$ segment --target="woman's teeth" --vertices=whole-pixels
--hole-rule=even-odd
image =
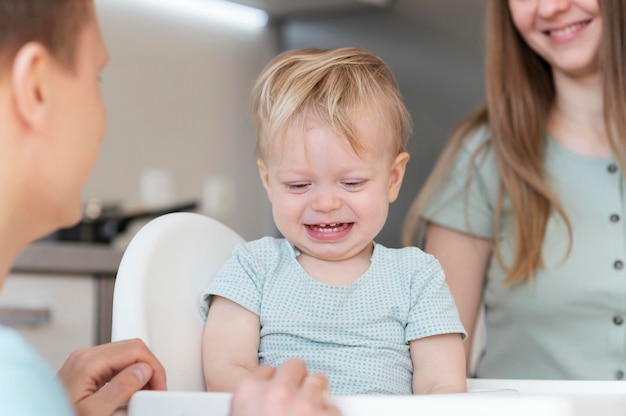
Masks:
[[[585,22],[580,22],[582,23],[577,23],[561,29],[550,30],[548,34],[555,36],[562,36],[567,35],[584,27],[589,23]]]

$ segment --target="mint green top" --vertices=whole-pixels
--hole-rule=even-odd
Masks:
[[[0,326],[0,415],[23,416],[72,416],[74,412],[64,388],[53,372],[43,360],[24,340],[15,330]]]
[[[555,214],[549,221],[542,251],[545,266],[537,271],[532,284],[523,283],[511,287],[502,285],[506,275],[496,259],[492,257],[487,273],[484,294],[487,340],[476,370],[476,376],[483,378],[564,379],[622,379],[626,370],[626,263],[625,192],[624,178],[615,159],[586,157],[571,153],[551,138],[546,138],[545,165],[552,188],[558,196],[572,225],[573,241],[570,255],[564,260],[568,242],[567,230],[562,220]],[[494,238],[493,219],[499,178],[491,149],[472,163],[471,154],[488,139],[489,129],[483,128],[465,142],[450,176],[424,215],[427,220],[446,227],[490,239]],[[502,254],[506,264],[510,264],[514,254],[514,229],[511,205],[505,202],[502,228],[498,230]],[[466,193],[465,186],[470,168],[474,179]]]
[[[303,358],[310,371],[321,371],[329,377],[331,395],[369,394],[411,394],[413,370],[408,342],[416,339],[450,333],[465,335],[454,301],[445,281],[445,276],[437,260],[413,246],[395,250],[375,243],[370,266],[366,272],[351,284],[337,286],[325,284],[310,277],[296,260],[300,252],[286,239],[265,237],[235,247],[232,257],[223,265],[205,293],[209,297],[216,294],[234,301],[259,316],[261,325],[259,353],[259,363],[278,367],[289,358]],[[200,306],[206,312],[207,303],[203,301]]]

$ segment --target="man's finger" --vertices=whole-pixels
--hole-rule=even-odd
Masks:
[[[311,373],[305,377],[302,385],[301,394],[304,400],[322,408],[326,404],[328,397],[328,389],[329,385],[327,377],[320,373]]]
[[[249,377],[251,379],[256,379],[265,380],[269,379],[273,377],[276,371],[274,367],[266,365],[260,365],[252,371]]]
[[[135,392],[143,388],[148,382],[152,376],[153,371],[151,367],[144,363],[137,363],[128,367],[115,376],[104,386],[100,390],[75,405],[80,416],[82,408],[87,414],[95,410],[103,415],[111,414],[120,406],[126,403]]]
[[[275,380],[279,383],[283,383],[288,386],[300,387],[307,375],[307,368],[304,361],[297,359],[290,359],[281,365],[276,371]]]
[[[105,344],[98,346],[100,357],[103,363],[111,368],[115,373],[122,371],[128,366],[134,363],[142,362],[148,364],[151,368],[152,377],[150,380],[149,388],[153,390],[164,390],[167,388],[165,371],[163,366],[142,341],[136,339],[132,339]]]

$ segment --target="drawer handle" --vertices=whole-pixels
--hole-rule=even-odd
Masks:
[[[0,310],[0,325],[11,327],[32,327],[48,325],[51,321],[51,312],[49,308],[25,308],[15,307],[11,308],[7,307],[2,307]]]

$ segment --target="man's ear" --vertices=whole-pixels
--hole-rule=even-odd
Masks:
[[[390,175],[389,190],[389,202],[392,203],[397,199],[399,192],[410,156],[407,152],[402,152],[396,156],[392,164]]]
[[[271,204],[272,200],[271,189],[269,185],[269,173],[267,169],[267,167],[265,163],[261,158],[257,159],[257,165],[260,177],[267,194],[268,198]]]
[[[46,113],[48,101],[48,87],[47,82],[51,68],[52,57],[42,44],[34,42],[29,42],[21,47],[18,51],[14,59],[11,69],[11,79],[12,95],[16,114],[25,126],[32,127],[40,126],[44,121]]]

